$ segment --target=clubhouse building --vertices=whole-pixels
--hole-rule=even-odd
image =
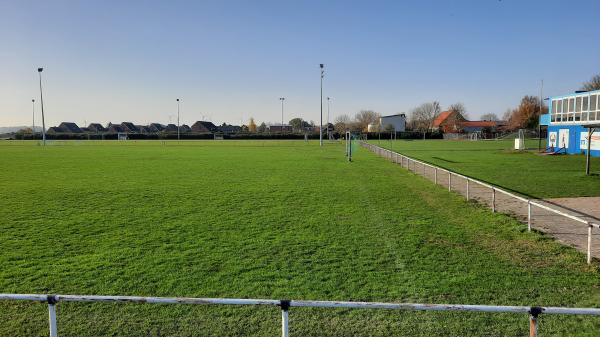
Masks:
[[[600,90],[585,92],[576,92],[571,94],[553,97],[549,97],[549,114],[540,116],[540,125],[548,125],[548,151],[561,152],[572,154],[586,154],[588,147],[588,140],[590,140],[590,155],[595,156],[600,156]]]

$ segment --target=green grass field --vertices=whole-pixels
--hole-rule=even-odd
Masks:
[[[357,149],[352,163],[345,162],[343,144],[328,144],[321,150],[315,142],[277,141],[202,141],[192,142],[55,143],[45,148],[28,143],[0,142],[0,292],[295,299],[600,307],[600,264],[587,265],[583,255],[539,234],[527,232],[523,224],[464,199],[363,149]],[[279,308],[58,303],[59,336],[103,336],[280,335]],[[311,309],[290,309],[290,331],[293,336],[352,335],[396,336],[524,336],[529,332],[527,315],[465,313]],[[0,336],[47,336],[47,308],[45,304],[0,302]],[[567,316],[541,316],[540,336],[596,336],[600,330],[600,318]],[[572,160],[565,157],[547,160]]]
[[[378,145],[424,161],[501,187],[530,197],[539,198],[573,197],[584,196],[600,196],[600,157],[592,157],[591,166],[593,175],[585,176],[585,155],[561,155],[555,156],[539,155],[537,150],[538,140],[527,140],[526,145],[534,150],[520,152],[514,150],[514,139],[488,141],[402,140],[392,142],[388,140],[370,140],[372,144]]]

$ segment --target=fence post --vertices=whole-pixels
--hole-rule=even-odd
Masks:
[[[591,264],[592,256],[592,251],[591,253],[592,247],[592,224],[589,224],[588,227],[588,233],[587,252],[587,263],[590,264]]]
[[[282,317],[282,337],[289,337],[289,323],[288,310],[290,305],[290,301],[288,300],[281,300],[280,303],[281,308],[282,312],[281,311]]]
[[[529,327],[530,333],[530,337],[537,337],[538,323],[537,319],[539,314],[542,312],[542,309],[538,307],[532,307],[529,311],[529,315],[530,329]]]
[[[467,177],[466,182],[466,196],[467,200],[470,200],[470,191],[469,184],[469,180]]]
[[[427,175],[426,174],[426,166],[423,162],[423,176]]]
[[[451,191],[451,176],[452,176],[450,171],[448,171],[448,181],[449,187],[448,185],[448,190]]]
[[[531,201],[529,200],[527,201],[528,205],[528,231],[531,232],[531,226],[532,214]]]
[[[55,296],[53,295],[48,295],[47,298],[48,305],[49,319],[49,329],[50,337],[58,337],[57,329],[56,310],[56,305],[57,301]]]
[[[434,182],[437,186],[437,181],[438,171],[437,167],[435,167],[434,180]]]
[[[496,196],[495,189],[496,188],[492,187],[492,210],[495,214],[496,210]]]

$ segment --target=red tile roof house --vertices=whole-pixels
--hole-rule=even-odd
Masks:
[[[434,120],[432,129],[441,131],[445,133],[475,132],[479,132],[486,128],[494,129],[502,125],[497,121],[468,121],[460,114],[456,112],[444,111]]]

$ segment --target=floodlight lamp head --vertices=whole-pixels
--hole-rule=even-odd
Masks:
[[[175,100],[178,102],[181,100],[178,98]]]
[[[44,69],[40,67],[39,69],[38,67],[38,72],[40,72],[40,74],[43,70]]]
[[[324,68],[324,64],[320,64],[320,67],[321,69]]]
[[[35,99],[30,100],[33,102],[31,103],[35,102]]]

